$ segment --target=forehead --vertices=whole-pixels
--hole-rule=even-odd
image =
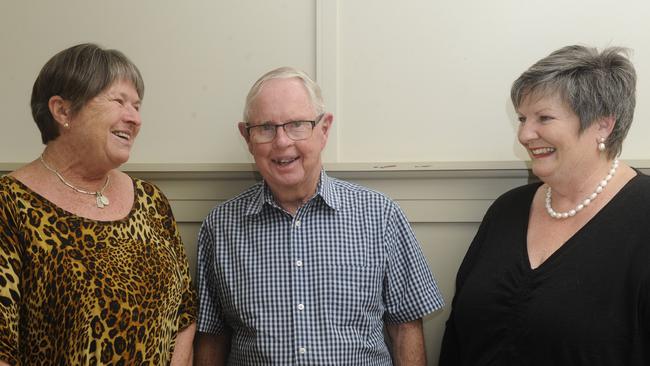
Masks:
[[[251,104],[251,112],[250,117],[252,121],[280,121],[296,119],[309,119],[314,117],[315,110],[305,87],[299,79],[295,78],[271,79],[264,83],[260,91]]]
[[[558,109],[572,111],[568,103],[567,103],[559,92],[533,92],[524,96],[517,110],[519,112],[534,112],[540,110],[547,109],[560,110]]]
[[[138,97],[138,93],[134,84],[130,80],[122,79],[118,79],[108,86],[104,91],[104,93],[109,93],[134,94]]]

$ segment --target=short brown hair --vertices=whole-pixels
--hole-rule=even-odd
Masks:
[[[57,95],[66,100],[71,102],[71,114],[79,112],[84,105],[118,80],[126,80],[132,82],[141,100],[144,94],[144,82],[138,69],[121,51],[103,49],[95,44],[87,43],[74,46],[57,53],[42,68],[34,84],[31,99],[31,105],[32,115],[41,133],[42,142],[46,144],[59,136],[59,127],[49,109],[49,101],[51,97]]]

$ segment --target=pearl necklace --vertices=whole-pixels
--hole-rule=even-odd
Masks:
[[[552,198],[551,200],[552,190],[549,185],[546,190],[545,205],[547,213],[552,217],[556,219],[565,219],[576,215],[580,211],[586,207],[602,192],[614,175],[619,164],[618,158],[613,161],[613,162],[608,174],[604,179],[600,181],[594,192],[585,199],[573,209],[565,212],[557,212],[551,207]]]
[[[110,201],[103,193],[107,187],[110,181],[110,176],[107,175],[106,180],[103,186],[99,191],[91,192],[78,188],[73,185],[65,180],[61,174],[56,170],[48,165],[45,161],[42,154],[41,154],[39,158],[44,167],[55,174],[64,184],[76,192],[89,195],[94,195],[96,199],[96,204],[98,208],[103,208],[109,205]]]

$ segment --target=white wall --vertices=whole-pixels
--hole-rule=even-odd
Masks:
[[[639,75],[637,115],[624,150],[624,159],[650,159],[645,137],[650,135],[648,96],[650,92],[650,3],[639,0],[604,1],[531,1],[497,0],[493,1],[369,0],[346,1],[334,0],[193,0],[184,2],[151,0],[98,2],[82,0],[32,1],[5,0],[0,3],[0,47],[3,56],[0,71],[0,109],[3,113],[0,141],[0,163],[31,161],[40,151],[39,136],[28,109],[31,86],[41,66],[56,52],[75,43],[91,41],[124,51],[141,69],[147,86],[143,115],[145,124],[130,162],[135,163],[238,163],[251,161],[235,129],[247,90],[256,78],[273,67],[290,64],[314,74],[323,87],[328,107],[335,113],[335,130],[326,154],[327,162],[493,161],[506,161],[526,159],[515,140],[516,121],[508,98],[511,81],[535,61],[563,45],[580,43],[598,46],[621,45],[635,49],[632,58]]]
[[[258,77],[269,69],[285,65],[294,65],[312,74],[315,70],[315,2],[302,0],[234,0],[230,1],[196,0],[185,1],[133,0],[89,1],[85,0],[37,1],[3,0],[0,4],[0,48],[2,52],[2,66],[0,70],[0,110],[4,111],[1,122],[4,131],[12,132],[0,134],[0,162],[23,162],[33,160],[41,150],[40,138],[28,107],[32,85],[42,65],[58,51],[77,43],[92,42],[123,51],[141,69],[146,87],[143,108],[143,125],[131,162],[163,163],[248,162],[248,153],[241,141],[235,124],[241,120],[241,111],[247,90]]]
[[[414,0],[403,1],[377,0],[370,7],[367,1],[340,1],[340,135],[339,155],[342,161],[446,161],[517,160],[527,158],[514,139],[517,123],[509,98],[510,85],[528,66],[557,48],[576,43],[597,46],[620,45],[634,48],[633,59],[639,75],[637,117],[624,150],[624,158],[650,159],[650,149],[645,141],[650,134],[650,108],[648,99],[650,95],[650,3],[641,1],[574,1],[556,0],[534,1],[498,0],[492,1],[470,0],[448,1]]]

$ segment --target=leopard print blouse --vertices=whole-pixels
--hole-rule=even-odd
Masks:
[[[135,201],[131,211],[125,219],[114,221],[95,221],[77,216],[59,208],[11,176],[0,177],[0,359],[16,365],[167,365],[170,361],[176,333],[195,321],[196,295],[191,286],[187,259],[168,201],[154,185],[134,178]]]

